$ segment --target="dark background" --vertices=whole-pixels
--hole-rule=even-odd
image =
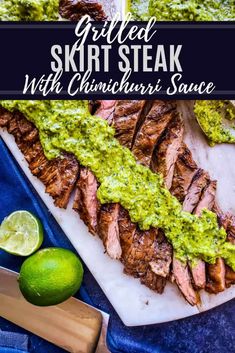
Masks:
[[[223,23],[225,22],[183,23],[161,22],[154,25],[158,32],[149,43],[137,40],[124,42],[128,45],[134,44],[149,44],[154,46],[163,43],[166,47],[171,44],[183,44],[180,59],[183,70],[183,77],[182,82],[186,83],[214,82],[216,89],[211,95],[183,94],[167,97],[164,90],[151,97],[183,99],[231,99],[235,97],[235,51],[234,47],[235,37],[235,22]],[[136,99],[144,98],[137,93],[126,96],[122,94],[114,95],[96,93],[92,95],[85,95],[81,92],[73,98],[64,92],[59,96],[54,94],[44,97],[40,94],[22,96],[26,72],[31,77],[41,77],[41,75],[51,73],[50,63],[52,59],[50,52],[51,46],[55,44],[68,44],[73,45],[77,39],[74,32],[76,24],[67,22],[35,22],[31,23],[1,22],[0,27],[1,52],[0,59],[0,99],[86,99],[90,98],[117,99],[127,98]],[[110,61],[111,65],[109,73],[93,72],[92,77],[98,81],[108,82],[111,78],[115,81],[120,81],[123,74],[118,69],[118,44],[113,44]],[[167,88],[172,73],[148,73],[138,72],[131,75],[131,82],[148,84],[150,82],[155,84],[158,78],[162,79],[163,88]],[[63,83],[65,90],[67,83],[75,73],[63,74]],[[101,39],[93,43],[90,35],[86,44],[106,44],[106,39]],[[92,22],[98,28],[102,28],[102,23]],[[135,22],[140,27],[147,25],[143,22]]]

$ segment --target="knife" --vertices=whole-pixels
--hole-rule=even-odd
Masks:
[[[59,305],[47,307],[41,307],[35,306],[26,301],[20,291],[17,279],[18,274],[0,266],[0,316],[58,346],[69,352],[76,353],[106,353],[110,352],[107,347],[106,342],[106,338],[109,315],[72,297]]]

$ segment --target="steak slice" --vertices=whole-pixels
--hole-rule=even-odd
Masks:
[[[179,151],[182,143],[183,135],[183,131],[184,129],[182,120],[179,114],[174,109],[174,118],[170,123],[168,127],[164,136],[155,150],[151,165],[152,170],[162,174],[165,182],[166,187],[169,189],[171,188],[174,171],[174,166],[178,157]]]
[[[9,111],[1,107],[0,108],[0,127],[8,127],[8,125],[10,121],[13,117],[13,113],[12,113]]]
[[[216,185],[216,181],[210,181],[207,186],[203,190],[201,198],[197,205],[193,213],[199,216],[201,215],[202,210],[206,208],[210,210],[213,208],[215,201]],[[191,267],[191,270],[194,283],[195,287],[199,289],[204,289],[206,284],[206,266],[205,262],[199,259],[195,265]]]
[[[59,13],[62,17],[67,19],[71,21],[78,21],[85,15],[89,15],[93,20],[98,21],[103,21],[107,19],[106,14],[105,14],[101,3],[100,3],[95,0],[60,0],[59,5]]]
[[[122,251],[122,255],[121,260],[124,265],[124,272],[137,278],[140,278],[140,281],[151,289],[161,293],[163,292],[169,272],[169,268],[171,263],[172,249],[168,243],[163,245],[164,240],[161,234],[160,235],[156,229],[151,229],[148,231],[141,231],[131,222],[127,211],[121,208],[119,216],[119,228]]]
[[[226,265],[225,268],[225,280],[226,286],[228,289],[231,285],[235,284],[235,273],[230,267]]]
[[[204,188],[207,184],[209,180],[209,176],[208,173],[201,169],[198,169],[197,173],[195,175],[191,184],[189,188],[186,196],[183,203],[183,209],[188,212],[193,212],[199,201],[203,190]]]
[[[206,274],[207,280],[205,289],[210,293],[214,293],[215,294],[224,290],[225,290],[226,280],[225,278],[226,274],[226,270],[224,261],[222,258],[218,258],[215,264],[206,264]],[[223,214],[223,213],[220,209],[217,204],[214,204],[213,209],[213,210],[217,215],[219,225],[224,227],[226,231],[228,227],[229,225],[229,218]]]
[[[175,164],[174,172],[171,189],[171,194],[177,198],[182,204],[183,202],[197,170],[198,170],[197,164],[195,162],[192,157],[191,151],[188,148],[184,143],[182,143],[178,156],[177,160]]]
[[[119,233],[119,228],[118,224],[120,204],[108,204],[106,205],[102,205],[100,211],[98,219],[98,233],[100,237],[103,241],[104,246],[109,256],[114,259],[120,259],[122,253],[122,249],[120,244]]]
[[[130,149],[131,149],[134,137],[137,130],[139,126],[142,122],[145,117],[144,112],[145,114],[145,110],[146,100],[119,100],[116,104],[115,111],[114,111],[112,124],[115,129],[116,133],[116,138],[119,140],[120,144]]]
[[[89,169],[85,167],[81,167],[80,176],[77,182],[75,195],[73,207],[74,210],[79,213],[80,217],[84,222],[87,226],[89,230],[93,235],[97,234],[97,229],[98,221],[97,217],[99,210],[100,206],[97,197],[96,193],[97,193],[98,184],[97,180],[94,175]]]
[[[166,102],[157,100],[155,100],[142,125],[137,133],[133,144],[132,151],[138,161],[142,164],[146,166],[150,166],[151,161],[153,152],[156,145],[166,128],[168,124],[174,116],[174,110],[173,112],[174,105],[170,101]]]
[[[174,256],[173,259],[173,274],[176,282],[180,290],[189,304],[194,305],[198,304],[200,302],[200,298],[199,295],[194,289],[191,282],[191,278],[188,266],[187,264],[184,264],[180,261]]]
[[[193,213],[199,216],[200,216],[202,212],[202,210],[206,208],[206,209],[211,210],[213,209],[215,202],[215,198],[217,183],[217,181],[209,181],[209,182],[205,188],[204,189],[202,193],[201,199],[199,201]]]
[[[225,290],[225,266],[224,261],[222,258],[218,258],[215,264],[207,264],[207,277],[206,290],[211,293],[217,293]]]
[[[98,106],[94,114],[105,120],[107,120],[110,125],[112,124],[114,111],[115,111],[116,102],[118,102],[115,100],[99,100],[101,101],[96,101],[96,103]]]

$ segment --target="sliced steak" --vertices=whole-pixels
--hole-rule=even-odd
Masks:
[[[96,102],[97,106],[96,110],[95,111],[95,115],[96,115],[108,121],[108,122],[111,126],[113,119],[113,115],[115,110],[116,102],[118,101],[112,100],[101,100]]]
[[[183,209],[188,212],[193,212],[199,201],[203,190],[206,185],[207,185],[209,178],[209,177],[208,173],[201,169],[199,169],[195,175],[189,188],[186,196],[183,203]]]
[[[210,181],[207,186],[203,190],[201,198],[197,205],[197,206],[194,211],[194,214],[200,216],[203,209],[207,209],[211,210],[213,208],[215,201],[216,185],[216,181]],[[206,266],[205,262],[199,259],[195,265],[191,267],[191,270],[194,283],[195,287],[199,289],[204,289],[206,284]]]
[[[79,213],[80,217],[84,222],[87,226],[91,234],[97,234],[97,226],[98,222],[97,217],[99,210],[100,205],[99,204],[96,193],[97,193],[98,183],[93,173],[86,167],[82,167],[80,171],[80,176],[77,182],[75,196],[74,200],[73,209]]]
[[[215,294],[224,290],[225,290],[226,284],[226,269],[225,264],[223,259],[219,258],[218,257],[215,264],[206,264],[206,275],[207,279],[206,288],[205,288],[209,293],[213,293]],[[214,203],[213,209],[212,209],[217,215],[219,225],[224,227],[226,231],[229,225],[229,217],[226,216],[220,209],[218,205]]]
[[[216,189],[217,185],[217,181],[209,181],[209,182],[204,189],[202,193],[202,195],[199,202],[194,210],[194,214],[200,216],[203,209],[205,209],[212,210],[214,206],[215,202]]]
[[[153,171],[157,172],[162,174],[165,181],[165,185],[169,190],[171,188],[174,171],[174,166],[178,156],[182,142],[183,136],[183,123],[181,118],[179,114],[174,110],[174,118],[170,123],[167,129],[165,134],[160,143],[157,147],[154,153],[154,158],[153,156],[151,167]]]
[[[121,208],[119,218],[119,226],[120,238],[122,249],[122,255],[121,260],[124,265],[124,272],[137,278],[140,278],[141,282],[157,292],[162,293],[166,283],[166,279],[169,273],[169,269],[171,262],[172,250],[169,244],[165,245],[163,236],[155,229],[151,229],[143,232],[136,228],[136,225],[131,222],[128,214],[125,210]],[[160,268],[162,264],[163,268]]]
[[[191,151],[188,148],[184,143],[182,143],[178,156],[177,160],[175,164],[174,173],[172,182],[171,191],[172,195],[176,197],[182,204],[183,202],[197,170],[198,170],[197,164],[195,162],[192,157]]]
[[[220,258],[218,258],[215,264],[211,265],[212,264],[207,264],[207,277],[206,290],[211,293],[217,293],[225,290],[225,267],[224,260]]]
[[[71,21],[78,21],[85,15],[89,15],[93,20],[98,21],[103,21],[107,19],[106,14],[105,14],[101,3],[96,1],[97,0],[60,0],[59,5],[59,12],[61,16],[62,17],[67,19]]]
[[[146,101],[142,100],[120,100],[116,102],[115,110],[113,116],[113,120],[112,124],[115,129],[116,133],[116,137],[122,145],[131,149],[134,137],[137,130],[139,126],[142,122],[145,117],[145,111]]]
[[[122,251],[120,243],[119,234],[119,224],[118,226],[120,204],[108,204],[106,205],[102,205],[100,211],[98,219],[98,233],[101,239],[103,240],[104,246],[109,256],[114,259],[118,259],[121,257]]]
[[[146,166],[150,166],[151,161],[154,148],[165,130],[168,124],[174,116],[174,104],[168,101],[163,101],[155,100],[142,125],[137,133],[133,144],[132,151],[138,161],[142,164]]]
[[[189,304],[194,305],[198,304],[200,302],[200,298],[199,295],[194,289],[191,282],[191,278],[189,270],[187,264],[184,264],[180,261],[174,256],[173,259],[173,274],[176,282],[180,290]]]
[[[234,284],[235,284],[235,273],[229,266],[225,266],[225,278],[226,286],[227,288]]]
[[[24,155],[28,163],[32,174],[36,176],[43,182],[46,187],[46,192],[53,197],[55,205],[62,208],[66,208],[71,194],[77,179],[79,170],[79,166],[74,156],[66,153],[59,157],[49,161],[45,156],[39,139],[38,131],[33,124],[26,119],[23,114],[18,112],[12,113],[7,112],[5,109],[1,109],[0,116],[1,126],[5,126],[7,129],[15,138],[17,145]]]

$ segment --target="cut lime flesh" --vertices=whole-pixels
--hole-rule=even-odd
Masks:
[[[31,254],[37,250],[41,246],[43,239],[43,229],[40,221],[34,215],[27,211],[15,211],[4,219],[0,227],[0,248],[12,254],[23,256],[27,256]]]

